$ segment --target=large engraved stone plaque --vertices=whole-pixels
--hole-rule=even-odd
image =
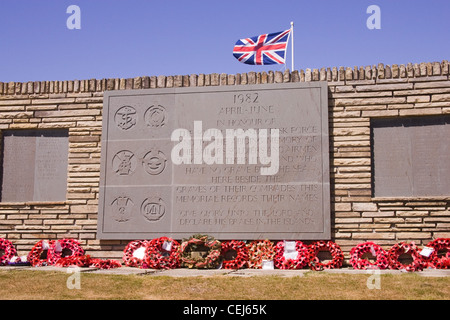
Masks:
[[[1,202],[44,201],[66,201],[67,183],[68,147],[69,147],[67,130],[12,130],[3,132],[3,158],[2,179]]]
[[[376,119],[372,119],[373,155],[373,171],[374,197],[417,197],[450,196],[450,115],[434,116]]]
[[[169,236],[179,239],[198,233],[208,234],[223,239],[326,239],[330,237],[330,206],[327,84],[322,82],[296,83],[216,87],[134,90],[105,92],[104,99],[98,233],[99,239],[149,239],[161,236]]]

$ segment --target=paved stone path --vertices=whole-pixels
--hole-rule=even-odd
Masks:
[[[312,271],[308,269],[294,270],[285,270],[275,269],[271,270],[251,269],[228,270],[226,269],[194,269],[180,268],[167,270],[147,269],[143,269],[128,267],[120,267],[122,268],[109,269],[87,268],[79,268],[79,272],[88,272],[97,274],[120,275],[137,275],[160,276],[183,277],[208,276],[234,276],[241,277],[264,276],[275,276],[288,277],[303,276],[308,272],[319,272],[335,274],[369,274],[374,272],[370,270],[355,270],[351,268],[344,268],[319,271]],[[65,268],[49,266],[43,267],[17,266],[2,266],[0,271],[17,270],[47,271],[66,272],[71,272],[70,268]],[[450,269],[426,269],[419,272],[413,272],[416,274],[427,277],[445,277],[450,276]],[[408,272],[397,270],[380,270],[380,274],[405,274]]]

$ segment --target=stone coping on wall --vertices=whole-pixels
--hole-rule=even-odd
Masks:
[[[288,68],[284,72],[278,71],[258,72],[252,71],[247,73],[229,74],[221,73],[166,76],[146,76],[131,78],[92,79],[86,80],[52,81],[6,82],[0,82],[0,95],[7,96],[21,95],[69,93],[77,93],[78,98],[80,93],[87,92],[103,92],[107,90],[117,90],[203,86],[234,85],[293,82],[325,81],[330,82],[346,82],[357,81],[360,85],[362,80],[369,84],[375,84],[402,82],[406,79],[417,81],[448,80],[449,70],[449,63],[446,59],[441,62],[415,63],[385,65],[381,63],[376,65],[348,67],[331,67],[316,69],[295,70],[291,72]]]

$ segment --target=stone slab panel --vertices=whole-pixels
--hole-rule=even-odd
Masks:
[[[99,239],[149,239],[162,236],[170,236],[178,240],[197,233],[209,234],[220,239],[325,239],[330,237],[330,208],[327,86],[325,82],[309,83],[271,84],[262,85],[131,90],[105,92],[104,101],[98,235]]]
[[[450,150],[449,146],[450,128],[450,116],[422,116],[418,117],[390,118],[372,120],[374,183],[374,197],[403,197],[434,196],[448,196],[450,192]]]
[[[67,130],[8,130],[3,133],[3,164],[1,202],[44,201],[62,201],[66,200],[68,162],[68,134]]]

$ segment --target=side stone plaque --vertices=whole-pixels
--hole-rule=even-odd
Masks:
[[[450,115],[391,118],[372,119],[373,159],[373,181],[374,197],[441,197],[450,195],[450,144],[449,140],[450,134]]]
[[[69,146],[67,130],[8,130],[3,133],[3,165],[1,199],[2,202],[47,201],[66,201],[67,184],[68,152]]]
[[[98,232],[99,239],[147,239],[164,236],[180,239],[196,233],[208,234],[220,239],[326,239],[330,237],[330,202],[327,86],[325,82],[216,87],[133,90],[104,92],[104,101]]]

